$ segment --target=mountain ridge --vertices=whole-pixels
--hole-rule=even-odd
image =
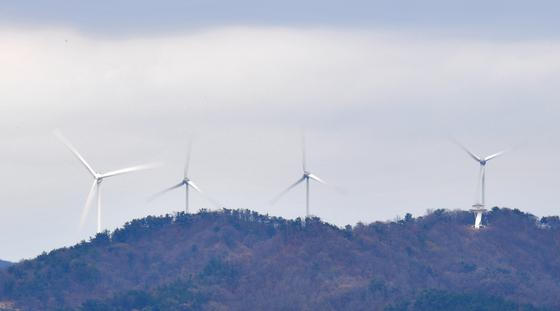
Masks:
[[[108,310],[109,306],[124,305],[122,311],[136,303],[136,310],[147,310],[226,310],[258,309],[281,310],[312,310],[318,308],[325,310],[423,310],[414,307],[428,300],[432,303],[455,299],[465,302],[483,301],[520,310],[533,310],[560,307],[560,262],[557,255],[560,243],[560,220],[556,216],[539,218],[517,210],[494,208],[485,217],[486,227],[477,231],[472,229],[472,214],[464,211],[437,210],[425,216],[414,218],[409,214],[399,221],[362,224],[342,228],[323,222],[318,217],[291,220],[263,215],[245,210],[202,211],[196,214],[165,215],[134,220],[111,233],[105,232],[71,247],[58,249],[18,263],[0,272],[0,301],[27,310]]]

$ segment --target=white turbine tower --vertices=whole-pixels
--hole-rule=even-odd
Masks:
[[[152,164],[141,165],[103,173],[96,172],[85,160],[71,143],[56,129],[54,133],[67,147],[74,155],[85,167],[92,176],[94,180],[87,198],[85,206],[81,216],[81,226],[83,226],[91,205],[94,195],[97,202],[97,233],[101,233],[101,195],[100,186],[103,180],[107,178],[132,172],[156,167],[161,164],[152,163]]]
[[[314,180],[322,184],[326,184],[326,182],[317,176],[308,171],[306,165],[306,151],[305,140],[303,137],[302,142],[302,165],[303,173],[302,177],[278,195],[273,199],[272,204],[276,203],[277,201],[292,189],[296,187],[299,183],[305,182],[306,188],[306,217],[310,217],[310,180]]]
[[[486,166],[489,161],[503,154],[506,150],[501,151],[488,156],[483,158],[478,156],[472,152],[462,145],[458,144],[460,147],[476,161],[479,163],[480,167],[479,172],[479,176],[477,188],[477,201],[473,205],[471,210],[475,215],[475,221],[474,228],[477,229],[481,228],[482,214],[486,211],[485,206],[485,194],[486,196],[485,182]]]
[[[221,207],[219,203],[206,195],[201,190],[188,176],[191,154],[191,143],[189,143],[189,147],[187,153],[184,171],[183,178],[181,182],[173,186],[163,190],[153,196],[150,201],[171,190],[185,186],[185,212],[188,213],[189,211],[189,189],[192,188],[200,194],[207,200],[219,208]]]

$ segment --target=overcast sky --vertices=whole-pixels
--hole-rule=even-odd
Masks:
[[[556,197],[560,167],[559,116],[560,46],[559,21],[554,14],[560,7],[552,1],[421,1],[313,1],[301,2],[217,1],[47,1],[0,3],[0,164],[1,178],[0,259],[16,260],[33,257],[52,248],[72,245],[95,234],[95,213],[90,213],[83,228],[78,223],[92,180],[86,170],[51,133],[58,127],[98,172],[102,172],[153,161],[165,162],[162,168],[115,177],[103,183],[103,228],[113,229],[134,218],[169,213],[183,209],[184,193],[179,189],[148,204],[148,196],[181,180],[188,135],[194,135],[191,177],[206,192],[229,208],[243,208],[290,218],[304,216],[304,187],[298,187],[273,206],[268,202],[301,176],[300,129],[306,129],[309,169],[333,185],[345,190],[343,194],[321,184],[312,184],[311,212],[336,225],[392,219],[408,212],[421,217],[429,208],[468,209],[474,202],[478,165],[449,140],[454,137],[482,156],[513,147],[512,151],[489,163],[487,171],[487,204],[516,208],[541,216],[559,214]],[[194,209],[214,207],[193,193],[190,206]]]

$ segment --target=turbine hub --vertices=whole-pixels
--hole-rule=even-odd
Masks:
[[[482,166],[485,166],[487,162],[486,160],[481,160],[480,163]]]

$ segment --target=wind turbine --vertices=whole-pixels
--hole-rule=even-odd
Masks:
[[[181,182],[173,186],[163,190],[153,195],[150,201],[162,195],[167,192],[180,187],[185,187],[185,212],[188,213],[189,211],[189,189],[192,188],[200,194],[207,200],[217,207],[221,207],[219,203],[204,194],[201,190],[188,176],[189,167],[191,155],[191,150],[192,142],[189,142],[188,150],[187,152],[184,170],[183,179]]]
[[[301,178],[300,178],[294,183],[274,198],[271,203],[274,204],[282,197],[291,190],[296,187],[299,183],[305,182],[306,192],[306,218],[310,216],[310,208],[309,210],[310,204],[310,180],[316,181],[322,184],[326,184],[327,183],[316,175],[307,170],[306,163],[306,152],[305,139],[303,136],[302,141],[302,164],[303,174]]]
[[[156,167],[156,166],[161,165],[155,163],[135,166],[105,173],[98,173],[91,167],[72,144],[62,135],[60,131],[55,130],[54,133],[66,146],[84,166],[92,176],[94,180],[87,198],[85,206],[81,216],[81,220],[80,224],[83,226],[91,205],[94,195],[97,202],[97,233],[101,232],[101,190],[100,186],[104,179],[115,176]]]
[[[505,150],[495,153],[483,158],[475,154],[461,144],[457,143],[471,158],[478,162],[480,166],[479,173],[478,183],[477,188],[477,193],[480,186],[480,198],[477,194],[477,202],[473,205],[471,210],[475,215],[475,221],[474,228],[477,229],[481,228],[482,214],[486,211],[485,206],[485,202],[486,188],[485,182],[486,166],[489,161],[501,155],[508,150]]]

